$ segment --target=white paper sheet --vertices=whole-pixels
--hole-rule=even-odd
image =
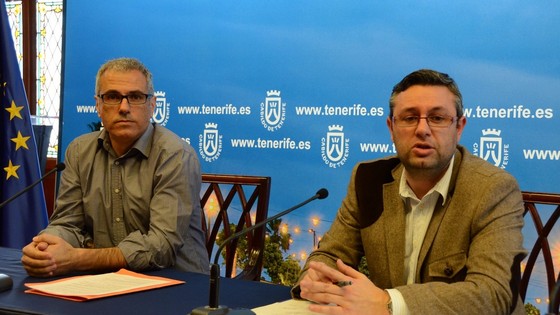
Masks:
[[[256,313],[256,315],[284,315],[288,314],[293,315],[319,315],[319,313],[312,312],[308,310],[308,306],[311,302],[304,300],[299,300],[291,299],[281,302],[275,303],[252,309],[252,311]]]

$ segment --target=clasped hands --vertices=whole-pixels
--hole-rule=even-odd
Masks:
[[[72,270],[71,266],[74,259],[73,254],[75,250],[71,245],[58,236],[47,234],[42,234],[34,237],[31,243],[24,247],[22,250],[23,255],[21,260],[24,268],[30,276],[41,277],[49,277],[64,274]]]
[[[308,269],[304,277],[299,283],[301,291],[300,296],[305,299],[315,302],[309,306],[309,310],[317,313],[333,315],[374,314],[389,314],[387,307],[387,301],[389,301],[389,296],[387,292],[377,287],[363,274],[355,270],[338,259],[336,263],[338,270],[332,268],[323,263],[310,261]],[[335,283],[346,280],[351,285],[340,286]]]

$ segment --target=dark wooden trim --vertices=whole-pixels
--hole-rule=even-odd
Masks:
[[[37,49],[36,45],[37,37],[37,28],[36,15],[37,7],[36,0],[22,0],[23,48],[23,74],[22,72],[23,79],[31,114],[35,115],[37,111],[36,105],[37,103],[37,86],[36,67]]]
[[[51,175],[46,178],[43,183],[43,187],[44,191],[46,204],[47,208],[48,216],[50,218],[54,209],[56,194],[57,177],[61,173],[57,173],[56,176]],[[54,158],[47,158],[45,173],[53,169],[57,164],[57,160]]]
[[[529,249],[529,253],[526,259],[525,267],[522,271],[522,275],[520,285],[520,294],[522,299],[525,300],[528,287],[533,271],[537,262],[543,263],[545,268],[544,272],[549,293],[549,300],[555,305],[550,305],[554,310],[558,310],[559,297],[559,293],[556,289],[558,282],[557,274],[554,268],[554,260],[551,243],[557,240],[550,239],[552,230],[560,218],[560,194],[522,191],[525,211],[524,214],[526,223],[532,222],[537,233],[538,237],[533,246]]]
[[[560,195],[558,194],[545,193],[537,192],[528,192],[524,191],[523,193],[522,191],[523,199],[525,202],[529,202],[543,204],[559,205],[560,203]]]
[[[218,206],[218,212],[211,227],[207,226],[206,214],[204,212],[201,219],[201,226],[206,235],[206,244],[209,258],[213,261],[212,256],[219,231],[223,229],[225,239],[253,225],[250,214],[255,213],[255,224],[267,220],[271,183],[271,178],[259,176],[218,174],[202,174],[203,192],[201,199],[202,210],[213,193],[216,197]],[[247,240],[247,253],[249,260],[243,271],[235,277],[246,280],[260,281],[264,262],[264,255],[266,226],[261,226],[244,236]],[[226,270],[225,277],[232,278],[235,267],[236,252],[238,244],[237,240],[233,240],[225,246],[225,260]],[[237,195],[241,210],[240,219],[235,223],[236,227],[234,232],[230,228],[230,218],[230,206]],[[252,193],[249,186],[253,187]]]

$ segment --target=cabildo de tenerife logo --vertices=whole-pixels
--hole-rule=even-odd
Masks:
[[[210,162],[216,161],[219,157],[221,153],[222,149],[222,135],[219,134],[218,127],[217,123],[206,123],[204,128],[203,134],[199,135],[199,152],[201,156],[205,161]]]
[[[509,162],[509,144],[504,144],[501,135],[501,130],[493,129],[483,129],[482,132],[482,136],[479,143],[473,143],[473,153],[483,159],[491,163],[500,168],[505,169]]]
[[[264,103],[261,103],[261,109],[260,113],[262,125],[269,131],[274,131],[280,129],[284,123],[286,111],[286,103],[282,103],[281,96],[280,97],[281,91],[275,90],[270,90],[266,92],[267,96]]]
[[[170,113],[170,104],[166,100],[166,93],[162,91],[157,91],[153,94],[156,99],[156,104],[152,118],[153,121],[158,124],[164,126],[166,125],[169,119]]]
[[[328,130],[326,138],[322,138],[321,143],[321,153],[323,161],[331,168],[335,168],[340,167],[345,164],[349,155],[349,142],[350,140],[345,137],[343,130],[343,126],[337,125],[328,125]]]

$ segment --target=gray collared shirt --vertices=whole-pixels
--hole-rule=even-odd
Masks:
[[[108,135],[104,130],[80,136],[70,143],[66,152],[65,169],[62,174],[56,206],[50,224],[43,232],[58,235],[76,247],[94,247],[98,248],[117,247],[122,251],[130,269],[135,270],[160,269],[173,266],[180,270],[207,273],[209,264],[201,223],[200,191],[201,187],[200,163],[192,147],[166,128],[150,124],[146,131],[126,154],[118,158],[111,147]]]

